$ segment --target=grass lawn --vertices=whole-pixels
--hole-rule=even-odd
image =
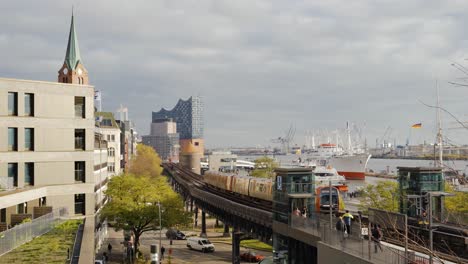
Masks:
[[[240,243],[241,246],[244,247],[253,249],[257,250],[272,251],[272,246],[262,242],[255,239],[250,239],[252,240],[242,240]]]
[[[67,250],[69,247],[71,252],[78,227],[82,222],[82,220],[68,220],[58,225],[49,232],[41,236],[37,237],[31,241],[0,257],[0,263],[16,264],[23,263],[64,263],[67,258]]]

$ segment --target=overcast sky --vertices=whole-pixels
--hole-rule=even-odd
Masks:
[[[55,81],[65,55],[72,4],[75,10],[75,22],[83,62],[89,73],[91,84],[103,92],[103,110],[114,111],[122,104],[126,106],[141,135],[148,134],[152,112],[162,108],[171,109],[179,99],[197,95],[204,96],[205,112],[205,137],[207,146],[257,146],[275,145],[269,140],[283,135],[290,125],[296,126],[295,142],[303,145],[305,131],[329,131],[345,127],[347,119],[360,127],[370,146],[375,146],[375,138],[382,138],[387,127],[391,127],[390,137],[403,144],[409,135],[411,124],[422,122],[424,128],[412,131],[411,143],[434,140],[435,111],[421,104],[420,100],[434,105],[436,98],[435,81],[439,79],[441,104],[462,120],[467,120],[468,88],[452,86],[447,81],[462,82],[465,75],[450,65],[455,62],[468,66],[468,0],[390,0],[262,1],[258,0],[128,1],[106,0],[72,1],[0,1],[0,77]],[[468,143],[468,131],[447,130],[447,134],[455,143]],[[454,120],[444,114],[444,127],[455,127]]]

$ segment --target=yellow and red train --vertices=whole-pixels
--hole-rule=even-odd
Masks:
[[[204,175],[204,182],[212,186],[226,191],[244,196],[258,199],[273,202],[273,182],[271,179],[251,177],[213,171],[206,171]],[[317,212],[329,212],[329,187],[320,187],[316,189],[316,195],[315,206]],[[332,187],[332,197],[333,211],[344,210],[344,202],[337,187]]]

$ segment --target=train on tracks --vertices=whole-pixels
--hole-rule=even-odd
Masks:
[[[271,179],[246,176],[241,176],[234,174],[224,173],[213,171],[206,171],[203,178],[205,183],[219,189],[245,197],[271,202],[273,201],[273,182]],[[329,212],[330,204],[330,192],[329,187],[320,187],[316,189],[316,195],[315,206],[316,211],[325,212]],[[332,187],[332,209],[335,213],[341,210],[344,210],[344,202],[337,187]]]

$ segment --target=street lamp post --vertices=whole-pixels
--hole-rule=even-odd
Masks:
[[[161,257],[162,240],[162,229],[161,212],[161,205],[159,201],[158,200],[159,216],[159,246],[158,253],[159,251],[158,258],[158,263],[162,262],[161,261],[162,255]]]

